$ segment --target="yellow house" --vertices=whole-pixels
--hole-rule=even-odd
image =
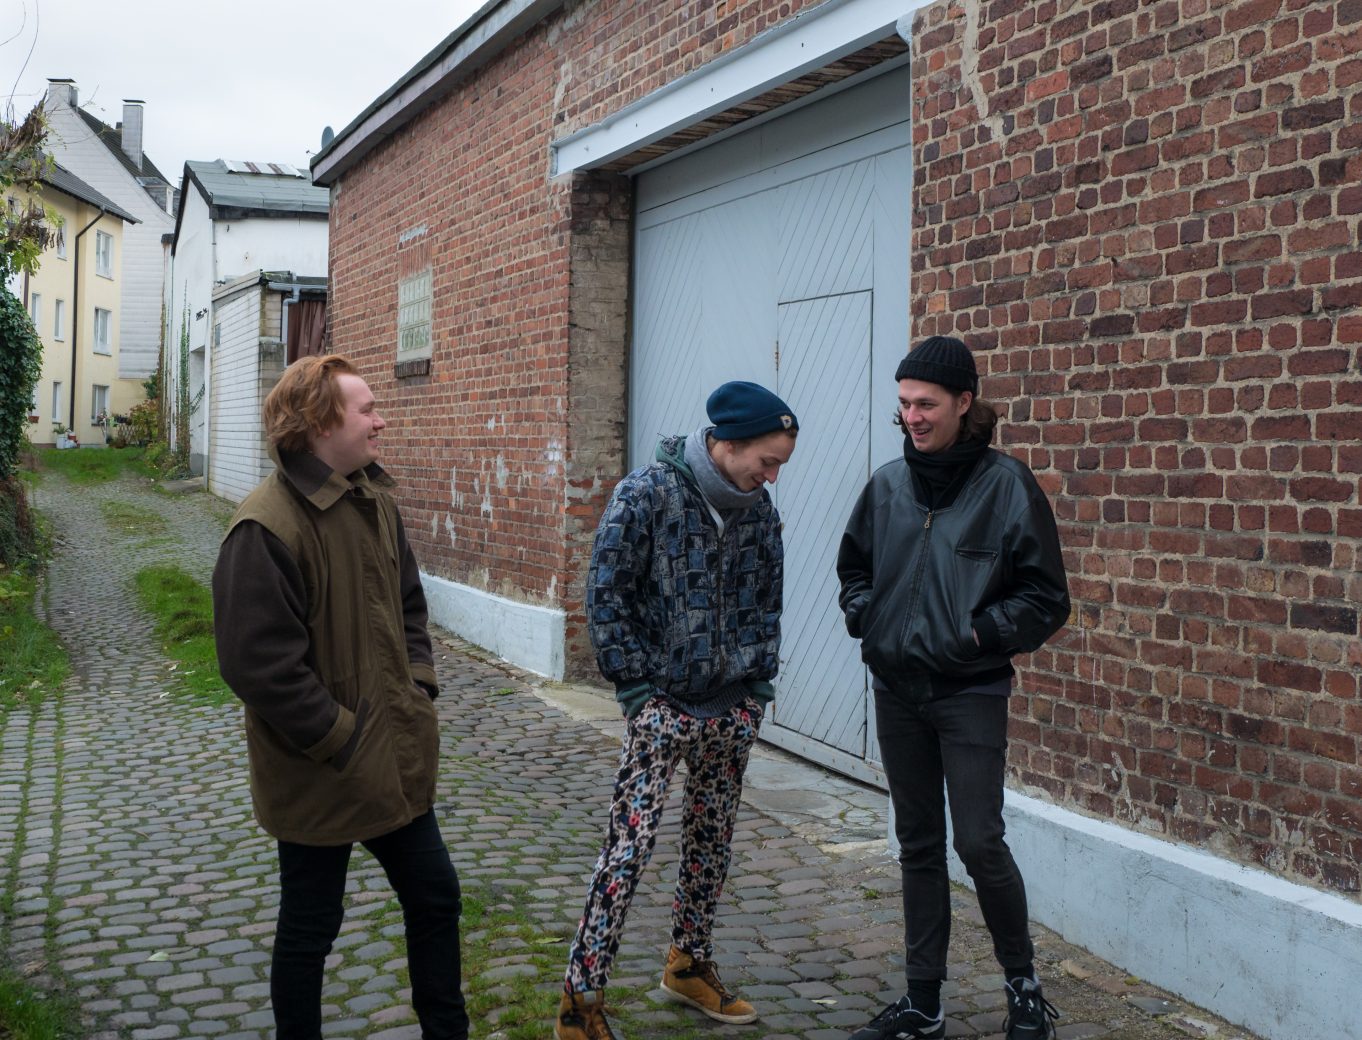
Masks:
[[[38,272],[20,277],[17,289],[43,344],[43,370],[30,407],[28,434],[32,444],[49,445],[64,439],[65,431],[72,431],[81,445],[103,446],[113,426],[113,419],[146,397],[140,380],[118,378],[120,277],[124,223],[138,223],[137,218],[58,165],[42,177],[41,202],[62,217],[54,239],[42,255]],[[9,205],[28,205],[27,193],[15,190]]]

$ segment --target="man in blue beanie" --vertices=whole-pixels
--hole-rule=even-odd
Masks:
[[[1056,524],[1044,493],[1025,464],[990,447],[997,416],[980,397],[973,354],[959,339],[935,336],[918,344],[898,366],[898,423],[905,433],[903,456],[875,471],[849,518],[837,560],[845,622],[872,674],[878,737],[894,812],[903,884],[907,993],[852,1035],[851,1040],[922,1040],[946,1034],[940,991],[946,972],[951,919],[943,784],[949,801],[955,847],[972,879],[1006,984],[1006,1040],[1051,1040],[1057,1013],[1044,997],[1034,969],[1025,886],[1004,837],[1003,800],[1012,655],[1035,651],[1066,622],[1070,605]]]
[[[731,858],[731,842],[746,764],[777,675],[782,599],[783,551],[779,517],[767,491],[794,450],[799,423],[788,405],[769,390],[750,382],[728,382],[713,392],[706,403],[709,421],[690,435],[663,438],[652,463],[630,473],[617,485],[596,532],[586,591],[589,630],[602,675],[614,683],[627,724],[607,834],[573,943],[554,1032],[558,1040],[614,1040],[604,1009],[604,991],[635,887],[652,854],[671,775],[680,761],[687,765],[679,878],[673,906],[671,943],[660,983],[664,994],[723,1023],[748,1023],[758,1018],[753,1006],[724,987],[712,959],[712,926]]]

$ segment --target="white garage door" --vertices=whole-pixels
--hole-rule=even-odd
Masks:
[[[895,395],[892,374],[907,345],[910,182],[909,83],[906,69],[892,72],[639,175],[636,186],[635,304],[630,413],[631,466],[650,461],[659,435],[691,431],[702,422],[708,391],[728,379],[749,379],[775,389],[800,416],[798,447],[773,492],[784,523],[786,562],[781,671],[771,723],[762,732],[773,742],[850,774],[872,779],[878,757],[866,676],[856,644],[846,636],[836,601],[835,551],[851,505],[873,468],[901,451],[901,437],[890,423]]]

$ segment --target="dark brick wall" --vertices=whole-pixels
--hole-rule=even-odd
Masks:
[[[961,334],[987,364],[983,392],[1003,407],[1002,446],[1031,464],[1054,499],[1071,573],[1076,612],[1068,629],[1025,668],[1011,758],[1014,779],[1063,803],[1345,892],[1357,892],[1362,851],[1362,704],[1359,700],[1362,502],[1362,247],[1362,3],[1279,1],[986,2],[931,6],[917,18],[913,289],[915,334]]]

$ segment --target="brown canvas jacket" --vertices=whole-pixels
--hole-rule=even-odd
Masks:
[[[437,689],[419,572],[390,491],[395,482],[376,464],[346,479],[313,456],[271,450],[277,469],[239,507],[223,540],[213,579],[216,642],[222,677],[244,704],[251,788],[257,820],[275,838],[307,845],[335,845],[364,840],[393,831],[428,811],[433,803],[438,755],[437,719],[432,701]]]

